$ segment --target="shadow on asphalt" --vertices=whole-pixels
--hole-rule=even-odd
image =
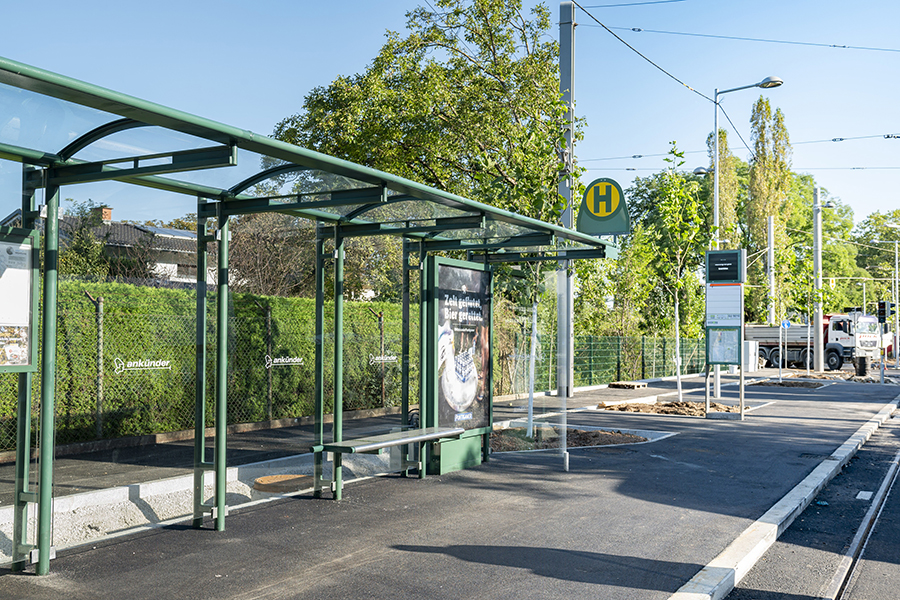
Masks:
[[[395,545],[393,549],[405,552],[440,554],[468,562],[503,567],[525,569],[538,576],[582,583],[608,585],[637,589],[670,590],[682,581],[680,576],[659,576],[668,573],[680,573],[686,570],[697,571],[703,566],[594,552],[535,547],[463,545],[439,546]],[[657,584],[649,587],[650,582]]]

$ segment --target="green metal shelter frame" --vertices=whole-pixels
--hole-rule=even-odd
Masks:
[[[18,138],[4,139],[4,122],[0,119],[0,158],[23,164],[22,228],[34,230],[38,219],[44,219],[41,380],[41,404],[39,444],[39,484],[35,491],[28,480],[31,373],[19,373],[16,504],[14,560],[20,568],[29,556],[37,563],[37,574],[48,574],[51,555],[52,492],[60,187],[109,180],[196,197],[198,204],[195,445],[194,450],[194,526],[199,527],[210,512],[217,530],[225,529],[226,432],[229,236],[229,216],[276,211],[316,221],[316,435],[318,447],[324,443],[324,261],[334,260],[334,437],[341,441],[344,240],[356,236],[394,235],[403,237],[404,285],[403,414],[409,407],[409,287],[410,255],[418,254],[420,266],[429,253],[464,250],[484,263],[546,261],[612,257],[615,249],[609,242],[549,223],[542,222],[375,170],[0,57],[0,118],[13,117]],[[207,247],[212,241],[218,241],[218,288],[215,372],[215,441],[212,460],[207,459],[205,445]],[[177,150],[87,160],[76,158],[80,152],[110,153],[100,142],[139,127],[178,133]],[[54,135],[32,135],[27,126],[35,119],[34,106],[50,102],[52,110],[81,126],[56,132],[57,150],[52,146]],[[274,165],[232,185],[210,185],[188,172],[217,170],[227,180],[228,168],[239,164],[256,161]],[[256,185],[292,173],[299,174],[309,182],[309,190],[261,197],[249,192]],[[25,535],[28,503],[37,503],[37,540],[30,544]],[[204,474],[214,472],[214,502],[203,503]],[[325,256],[325,242],[334,239],[334,255]],[[37,206],[36,191],[43,188],[44,206]],[[52,118],[41,126],[54,134]],[[208,231],[207,222],[215,217],[216,231]],[[22,138],[34,140],[25,145],[10,143]],[[417,217],[387,218],[403,212]],[[321,469],[321,451],[316,462]]]

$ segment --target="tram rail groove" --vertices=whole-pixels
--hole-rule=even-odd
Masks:
[[[864,551],[875,525],[880,517],[886,501],[889,496],[900,471],[900,450],[894,456],[868,511],[862,520],[861,524],[844,554],[832,579],[819,596],[819,600],[842,600]]]

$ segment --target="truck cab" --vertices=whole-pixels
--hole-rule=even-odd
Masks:
[[[841,314],[827,315],[825,325],[825,361],[829,369],[839,368],[844,361],[851,361],[855,364],[858,357],[864,357],[871,361],[880,355],[877,317],[870,315],[865,315],[859,312],[854,312],[847,314]]]

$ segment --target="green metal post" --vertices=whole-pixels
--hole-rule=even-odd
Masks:
[[[431,411],[432,407],[430,386],[431,374],[428,368],[434,364],[428,361],[434,341],[429,329],[432,321],[430,306],[430,295],[428,291],[428,282],[431,276],[428,266],[427,255],[423,242],[420,242],[419,264],[421,269],[420,274],[420,300],[419,304],[420,338],[420,379],[419,402],[420,427],[424,428],[431,426]],[[419,460],[421,464],[419,471],[419,479],[425,478],[427,473],[429,443],[419,443]]]
[[[32,373],[27,372],[18,374],[17,418],[14,501],[14,519],[12,543],[12,570],[19,571],[23,569],[26,563],[28,553],[34,546],[29,543],[27,534],[28,512],[28,504],[36,494],[30,490],[29,476],[30,472],[31,423],[32,397]],[[34,229],[35,189],[27,184],[23,186],[22,209],[22,229]],[[35,169],[26,166],[23,171],[23,183],[28,181],[27,174]],[[38,257],[34,256],[33,268],[38,265]],[[33,331],[32,343],[36,342],[37,333]],[[37,282],[33,294],[38,292]]]
[[[406,430],[409,424],[410,345],[409,341],[410,333],[410,266],[409,243],[407,239],[403,237],[402,242],[402,331],[401,400],[401,429]],[[405,464],[408,458],[408,445],[404,445],[401,449],[401,464]],[[402,475],[407,476],[409,471],[403,468]]]
[[[273,357],[273,339],[272,316],[272,310],[271,303],[267,303],[266,308],[266,346],[267,356]],[[267,370],[267,403],[266,408],[267,418],[270,422],[273,418],[273,367]]]
[[[314,426],[315,446],[322,446],[324,442],[324,301],[324,239],[322,232],[321,224],[317,222],[316,255],[316,287],[315,310],[315,418]],[[314,453],[314,497],[321,498],[322,492],[323,460],[323,452],[318,451]]]
[[[667,342],[666,338],[662,338],[662,365],[663,363],[662,372],[662,376],[666,376],[667,354]]]
[[[594,382],[595,360],[595,347],[596,341],[594,335],[588,335],[589,345],[589,385],[593,386]]]
[[[617,365],[616,369],[617,375],[617,381],[622,381],[621,368],[622,341],[622,336],[616,336],[617,344]]]
[[[403,270],[402,279],[402,358],[401,383],[402,397],[401,402],[402,426],[406,427],[409,423],[408,419],[409,403],[409,390],[410,346],[409,342],[410,330],[410,278],[409,243],[407,239],[403,237],[402,244],[402,266]]]
[[[55,450],[55,390],[57,311],[59,232],[58,220],[59,214],[59,186],[46,186],[45,191],[47,214],[45,221],[44,260],[43,319],[41,375],[41,406],[40,429],[38,521],[38,563],[36,571],[38,575],[48,575],[51,552],[53,462]]]
[[[31,407],[31,373],[18,373],[18,399],[17,432],[15,478],[14,529],[12,541],[12,568],[17,571],[24,568],[28,552],[34,547],[28,543],[27,534],[27,511],[29,497],[34,494],[29,492],[30,441]]]
[[[227,216],[219,218],[218,241],[218,282],[217,305],[217,342],[215,408],[215,512],[214,514],[216,531],[223,531],[225,526],[227,471],[226,448],[227,402],[228,334],[229,290],[228,281],[229,259],[229,222]]]
[[[207,218],[199,218],[197,228],[196,320],[195,341],[195,403],[194,426],[194,466],[193,489],[193,528],[202,527],[204,514],[206,507],[204,501],[205,494],[204,475],[213,465],[206,460],[205,445],[206,381],[206,367],[207,357],[206,338],[208,301],[207,296],[208,244],[206,229]],[[204,203],[201,199],[200,204]]]
[[[645,337],[643,334],[641,337],[641,379],[646,379],[646,366],[645,343]]]
[[[344,259],[344,240],[341,236],[339,227],[335,226],[334,320],[334,402],[333,439],[336,443],[342,441],[343,364],[343,309]],[[334,499],[340,501],[342,494],[342,454],[335,452],[333,463],[334,475],[333,473]]]

